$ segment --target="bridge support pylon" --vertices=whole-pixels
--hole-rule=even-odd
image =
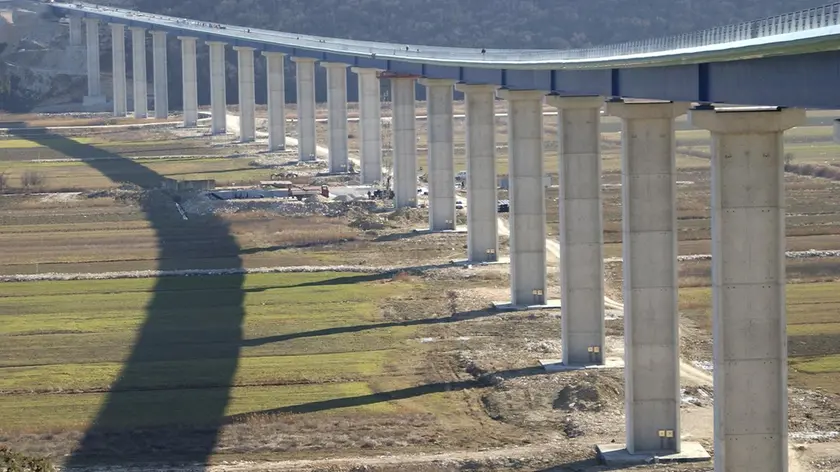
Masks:
[[[543,151],[543,113],[542,108],[544,92],[535,90],[500,90],[497,94],[508,102],[509,165],[510,173],[510,242],[511,302],[513,306],[545,305],[547,301],[546,260],[546,229]]]
[[[147,118],[148,114],[147,82],[146,59],[146,30],[141,27],[130,27],[132,38],[132,70],[134,118],[138,119]]]
[[[677,202],[675,142],[675,118],[686,113],[689,104],[666,102],[612,102],[607,104],[608,114],[622,118],[622,186],[624,286],[626,446],[629,454],[676,454],[681,452],[680,411],[681,404],[679,350]]]
[[[207,41],[210,53],[210,65],[211,109],[211,134],[222,134],[226,133],[226,85],[225,60],[225,49],[226,43],[218,41]]]
[[[739,109],[691,110],[690,117],[693,126],[712,131],[712,249],[715,452],[715,470],[747,472],[784,472],[788,470],[788,452],[787,349],[785,295],[785,229],[783,132],[805,122],[805,112],[801,109]]]
[[[495,94],[498,87],[493,85],[456,84],[455,89],[465,94],[466,113],[467,201],[467,258],[471,263],[494,262],[498,260],[498,206],[495,128]]]
[[[197,85],[197,73],[196,48],[197,38],[186,36],[179,36],[178,38],[181,42],[182,64],[182,76],[183,122],[183,126],[188,128],[197,126],[198,114]]]
[[[154,115],[156,119],[167,119],[169,114],[168,93],[167,34],[165,31],[152,31],[153,49],[153,66],[154,70],[153,75],[154,99]]]
[[[347,82],[346,78],[348,65],[343,63],[323,62],[319,64],[326,69],[327,81],[328,121],[328,135],[329,145],[328,152],[329,172],[333,174],[346,173],[348,169],[348,146],[347,119]]]
[[[267,76],[268,118],[269,141],[268,150],[271,152],[285,149],[285,120],[285,75],[284,66],[285,54],[278,52],[263,51],[262,54],[266,59]]]
[[[395,195],[395,207],[400,208],[417,206],[417,168],[415,94],[415,77],[397,77],[391,79],[391,90],[393,114],[392,122],[394,191]]]
[[[240,133],[239,142],[244,143],[253,142],[256,138],[255,115],[255,88],[254,65],[254,57],[255,49],[251,47],[239,46],[232,48],[237,52],[238,64],[238,103],[240,122]]]
[[[428,136],[427,143],[428,152],[427,165],[429,204],[429,231],[438,231],[455,230],[456,224],[453,149],[453,90],[454,80],[446,79],[420,79],[421,84],[426,87]]]
[[[380,80],[378,76],[379,69],[352,67],[351,71],[358,75],[359,101],[359,112],[361,173],[360,180],[362,184],[372,184],[382,180],[381,95]]]
[[[126,74],[125,53],[125,29],[124,25],[115,23],[110,25],[112,37],[112,71],[113,93],[113,113],[115,117],[125,117],[127,114]]]
[[[86,106],[95,106],[105,104],[106,100],[101,90],[100,69],[99,25],[98,19],[94,18],[85,18],[84,21],[86,29],[86,46],[87,76],[88,94],[84,97],[83,104]]]
[[[304,57],[292,57],[291,60],[296,64],[297,112],[297,120],[299,156],[300,161],[316,160],[316,120],[315,81],[315,59]]]

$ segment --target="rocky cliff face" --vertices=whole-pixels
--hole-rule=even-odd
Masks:
[[[46,7],[34,2],[0,0],[0,110],[16,112],[37,111],[41,109],[66,110],[73,102],[77,104],[85,89],[86,77],[84,48],[69,47],[67,26],[51,15]]]

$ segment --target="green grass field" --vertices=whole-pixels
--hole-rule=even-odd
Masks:
[[[788,284],[786,292],[787,302],[787,325],[789,361],[791,381],[795,385],[806,387],[821,387],[833,393],[840,394],[840,384],[836,380],[840,374],[840,293],[835,282],[805,283]],[[683,313],[696,321],[699,326],[711,331],[711,287],[688,287],[680,289],[680,306]]]
[[[202,397],[217,403],[220,392],[231,395],[224,408],[224,416],[255,413],[314,402],[370,395],[378,380],[413,382],[422,349],[410,340],[419,328],[385,322],[381,310],[390,300],[423,291],[422,282],[338,273],[258,275],[242,277],[205,277],[23,283],[0,284],[0,368],[0,414],[2,435],[87,428],[95,418],[114,428],[185,426],[220,420],[202,409]],[[383,412],[397,411],[393,404],[375,403],[362,409]],[[101,409],[116,401],[132,408]]]

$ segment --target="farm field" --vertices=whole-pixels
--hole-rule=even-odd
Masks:
[[[426,209],[403,211],[315,202],[304,213],[261,202],[218,202],[154,189],[167,179],[215,179],[219,185],[265,181],[272,172],[294,171],[300,181],[345,184],[346,180],[317,177],[319,166],[286,165],[297,157],[295,148],[271,155],[262,152],[264,143],[237,145],[231,136],[210,138],[197,131],[166,129],[0,137],[0,173],[6,171],[8,192],[0,197],[0,277],[17,281],[33,274],[127,272],[146,270],[232,269],[235,275],[0,282],[0,445],[51,457],[72,469],[110,461],[149,462],[149,456],[176,462],[335,460],[349,471],[361,457],[376,470],[400,470],[401,461],[444,461],[410,470],[460,470],[593,470],[592,444],[624,437],[622,371],[545,374],[537,361],[560,356],[560,319],[551,311],[493,312],[489,302],[509,297],[508,266],[452,266],[466,251],[466,235],[414,233],[428,224]],[[840,300],[835,289],[840,273],[840,256],[788,260],[788,323],[791,395],[790,430],[798,437],[840,429]],[[840,182],[801,173],[786,173],[788,250],[840,250]],[[704,137],[695,130],[678,131],[680,255],[709,253],[709,159],[702,156]],[[702,370],[711,359],[711,263],[700,260],[680,263],[682,357]],[[608,130],[619,122],[606,116],[603,142],[605,258],[621,257],[620,136]],[[786,141],[795,163],[808,163],[795,146],[819,145],[827,155],[839,150],[819,113],[811,116],[814,126],[794,129]],[[682,404],[684,432],[712,450],[711,400]],[[607,355],[623,355],[623,319],[607,320]],[[546,172],[556,175],[555,117],[546,117]],[[607,261],[607,293],[621,299],[622,264]],[[557,237],[557,187],[547,189],[548,237]],[[498,173],[507,173],[506,125],[498,119]],[[463,120],[455,122],[456,170],[465,168]],[[418,168],[425,168],[426,121],[418,121]],[[815,443],[805,459],[840,465],[840,457],[826,457]],[[42,175],[41,188],[20,189],[26,170]],[[550,293],[558,295],[556,258],[549,255]],[[711,385],[685,381],[685,396],[711,391]],[[296,268],[292,273],[237,273],[262,267]],[[674,470],[709,470],[710,464],[675,466]],[[351,121],[348,131],[353,151],[359,131]],[[326,146],[326,124],[319,124],[319,144]],[[507,238],[501,236],[501,255],[507,254]],[[295,123],[287,123],[287,134],[295,136]]]
[[[475,432],[484,426],[469,402],[459,403],[458,387],[451,392],[426,384],[433,378],[457,382],[459,377],[436,371],[444,361],[426,361],[432,354],[419,340],[425,326],[460,321],[444,312],[443,297],[430,290],[434,285],[407,275],[386,276],[323,272],[240,276],[17,283],[0,285],[2,303],[0,405],[0,438],[12,445],[59,457],[69,452],[83,430],[82,446],[70,463],[108,455],[128,457],[153,446],[160,454],[200,459],[208,429],[218,428],[225,439],[218,447],[222,456],[258,452],[274,441],[268,451],[345,449],[354,450],[384,446],[454,447],[460,441],[476,442]],[[415,394],[388,393],[418,388]],[[177,441],[172,441],[171,427],[178,431]],[[480,314],[464,314],[465,321]],[[404,421],[413,428],[397,428]],[[126,432],[109,437],[108,431]],[[297,428],[300,435],[287,435]]]

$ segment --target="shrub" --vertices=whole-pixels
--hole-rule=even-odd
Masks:
[[[4,446],[0,446],[0,470],[7,472],[56,472],[53,465],[47,458],[33,457],[27,456],[11,450]]]
[[[36,188],[41,189],[46,182],[46,176],[42,173],[37,171],[27,170],[22,173],[20,178],[22,187],[27,190]]]

